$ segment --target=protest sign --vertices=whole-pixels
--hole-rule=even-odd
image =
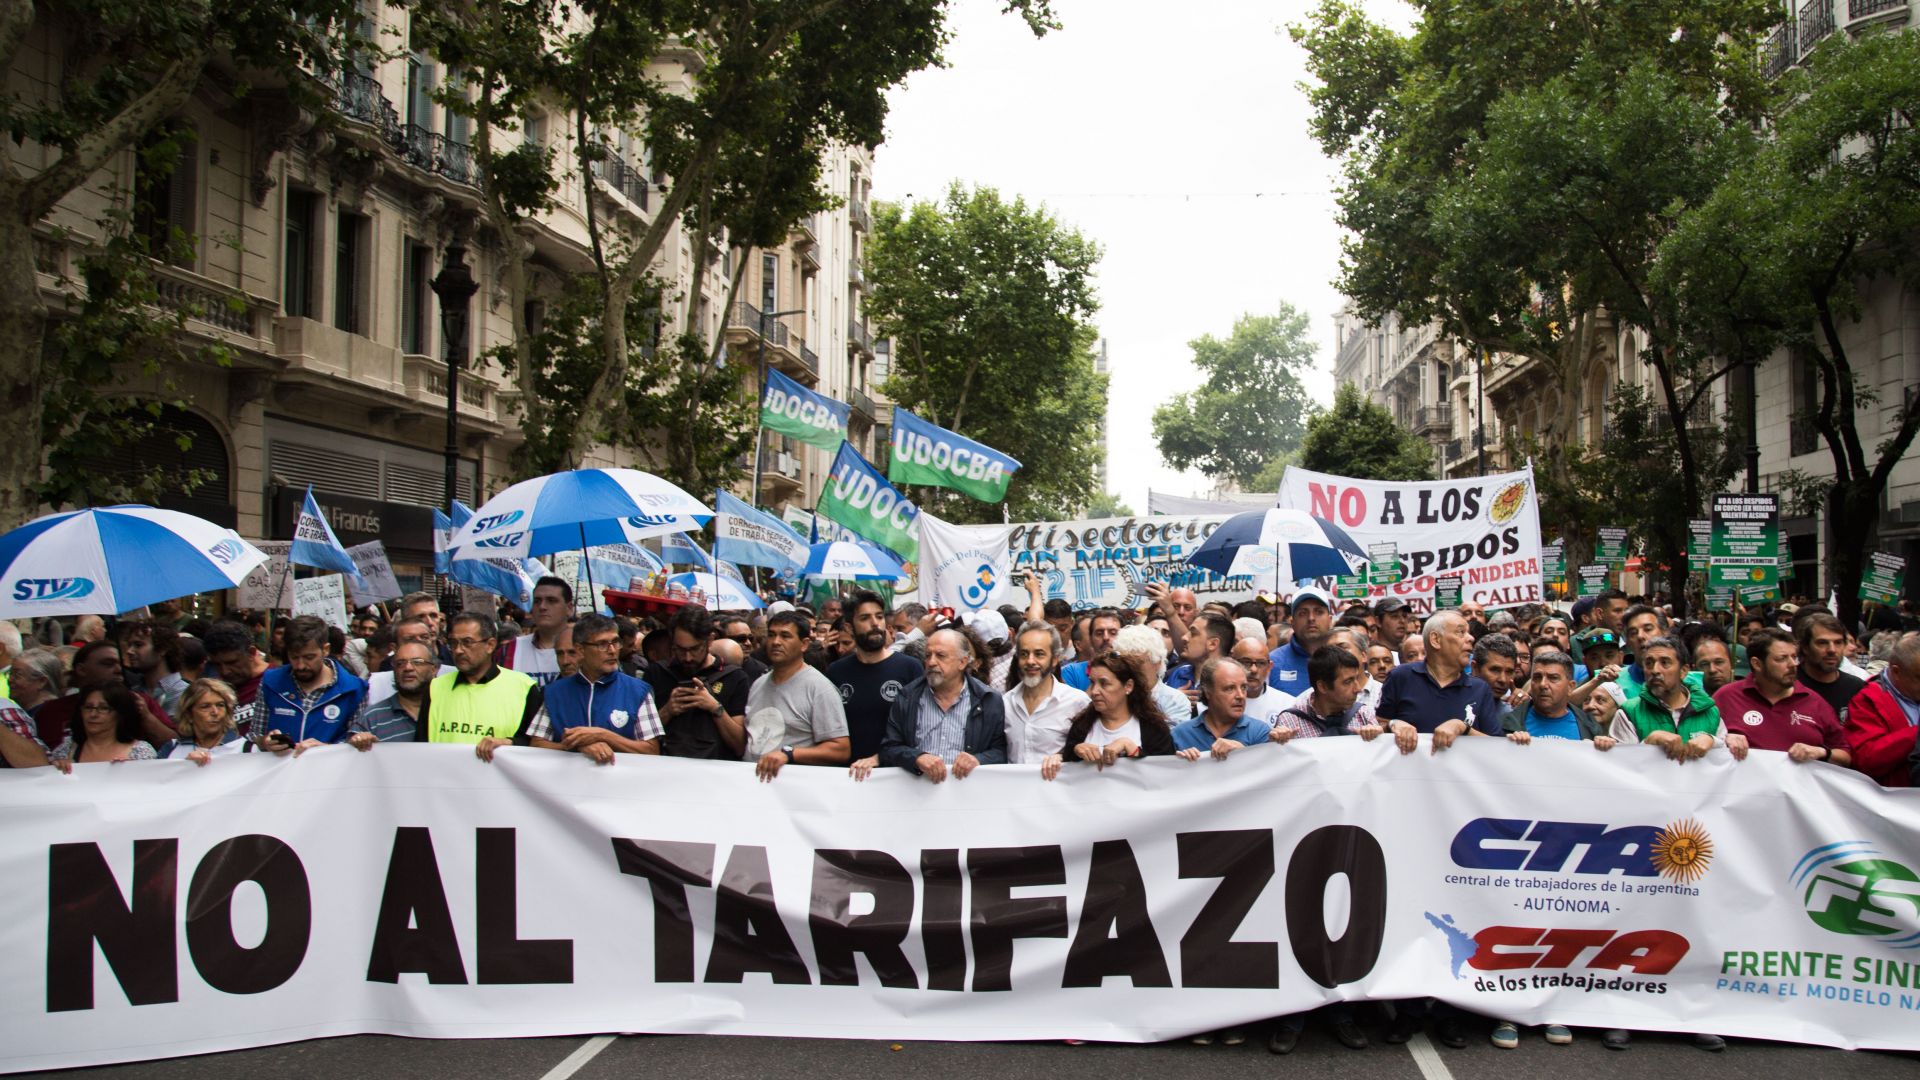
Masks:
[[[1712,522],[1710,518],[1689,520],[1688,554],[1688,569],[1691,574],[1702,575],[1708,574],[1711,564]]]
[[[1459,608],[1463,601],[1463,580],[1457,575],[1442,575],[1435,578],[1435,598],[1434,603],[1437,610],[1447,610]]]
[[[1565,542],[1563,537],[1545,545],[1541,548],[1541,573],[1543,582],[1548,590],[1564,590],[1566,586],[1567,571],[1565,553]]]
[[[1013,526],[955,526],[922,511],[918,519],[920,552],[918,600],[929,607],[951,607],[961,611],[977,611],[1010,603],[1025,608],[1026,590],[1015,586],[1011,579],[1008,542]]]
[[[834,450],[846,437],[850,406],[810,390],[774,369],[767,368],[761,404],[761,421],[767,430],[778,432],[823,449]]]
[[[1902,557],[1884,552],[1872,552],[1869,557],[1870,561],[1864,572],[1858,594],[1860,599],[1890,605],[1897,603],[1904,593],[1904,569],[1906,560]]]
[[[888,461],[887,479],[897,484],[921,484],[955,489],[982,501],[996,503],[1003,500],[1013,474],[1021,467],[1017,459],[934,424],[897,405],[893,411],[892,446]]]
[[[383,543],[375,540],[346,549],[359,572],[360,583],[348,578],[347,584],[352,605],[357,609],[401,597],[405,592],[399,585]]]
[[[1778,494],[1722,494],[1713,496],[1709,584],[1722,587],[1732,586],[1747,589],[1763,586],[1770,588],[1777,583],[1780,550]]]
[[[1397,543],[1390,542],[1376,543],[1368,545],[1369,558],[1366,578],[1368,585],[1394,585],[1405,578],[1404,568],[1399,558]]]
[[[1531,469],[1452,481],[1406,482],[1359,480],[1288,467],[1278,494],[1279,506],[1304,511],[1340,527],[1361,546],[1394,543],[1405,577],[1395,585],[1373,585],[1369,594],[1375,598],[1391,595],[1407,600],[1418,615],[1432,611],[1435,575],[1456,573],[1463,580],[1463,597],[1490,609],[1542,602],[1541,543],[1536,497]]]
[[[328,574],[322,576],[293,580],[293,612],[294,616],[313,615],[344,631],[348,631],[345,579],[341,574]]]
[[[291,608],[294,596],[289,571],[289,553],[292,546],[292,541],[271,541],[249,540],[252,545],[269,556],[268,560],[251,569],[236,590],[236,605],[242,608],[284,610]]]
[[[1628,557],[1629,538],[1628,530],[1623,527],[1611,526],[1597,529],[1597,541],[1594,556],[1595,561],[1616,567],[1623,567]]]
[[[1610,586],[1609,576],[1612,568],[1606,563],[1594,563],[1580,566],[1577,571],[1578,580],[1577,595],[1581,597],[1597,596]]]
[[[161,762],[0,771],[0,868],[20,911],[0,923],[0,975],[7,987],[0,1071],[77,1067],[361,1033],[448,1038],[651,1032],[892,1039],[1165,1041],[1346,1001],[1426,998],[1519,1023],[1719,1034],[1860,1048],[1920,1049],[1913,894],[1920,802],[1847,771],[1758,750],[1737,763],[1723,749],[1678,767],[1653,747],[1463,738],[1442,754],[1345,737],[1249,747],[1223,760],[1133,759],[1103,771],[1072,763],[1048,784],[1033,765],[987,765],[936,789],[902,769],[881,769],[860,785],[833,768],[789,768],[765,785],[749,763],[627,756],[613,769],[572,754],[507,747],[486,764],[463,745],[322,746],[300,755],[239,754],[203,769]],[[631,914],[618,934],[576,920],[535,918],[559,898],[574,910]]]

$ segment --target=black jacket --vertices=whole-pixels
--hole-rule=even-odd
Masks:
[[[1003,764],[1008,762],[1003,703],[1000,694],[978,679],[967,675],[970,704],[964,735],[964,750],[983,764]],[[904,768],[919,774],[916,758],[923,752],[918,746],[917,719],[922,699],[929,689],[924,676],[905,686],[892,704],[878,757],[880,765]]]

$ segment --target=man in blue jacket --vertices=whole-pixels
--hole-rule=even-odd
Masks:
[[[614,618],[594,613],[581,616],[571,628],[578,655],[577,671],[546,685],[543,705],[526,727],[530,746],[579,752],[598,764],[613,764],[615,753],[658,754],[663,725],[647,682],[620,671],[620,633]]]
[[[952,630],[940,630],[928,639],[925,675],[906,686],[894,701],[879,754],[879,765],[905,768],[938,784],[951,772],[956,779],[963,779],[978,765],[1008,762],[1002,698],[983,681],[966,674],[975,658],[968,638]]]
[[[340,742],[366,701],[366,683],[328,655],[330,636],[328,624],[316,616],[299,616],[288,622],[285,633],[286,665],[268,670],[261,678],[258,694],[259,705],[252,735],[273,750]]]

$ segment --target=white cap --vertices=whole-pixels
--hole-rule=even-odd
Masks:
[[[769,614],[776,614],[795,611],[796,610],[793,604],[783,600],[772,602],[767,609]]]
[[[1295,606],[1304,601],[1311,600],[1319,603],[1329,611],[1333,611],[1333,604],[1325,592],[1315,588],[1302,588],[1294,593],[1290,599],[1290,607]]]
[[[988,642],[1006,640],[1009,636],[1009,629],[1005,619],[998,611],[987,609],[966,614],[963,619],[966,625],[972,629]]]

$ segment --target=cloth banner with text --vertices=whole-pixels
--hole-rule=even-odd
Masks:
[[[851,406],[810,390],[776,370],[768,368],[763,389],[761,408],[761,423],[767,429],[827,450],[835,449],[846,437]]]
[[[1436,577],[1457,574],[1462,581],[1462,599],[1492,609],[1544,602],[1537,496],[1531,469],[1451,481],[1379,481],[1354,479],[1288,467],[1281,482],[1278,506],[1304,511],[1338,525],[1363,547],[1394,543],[1406,574],[1397,584],[1370,586],[1370,597],[1399,596],[1420,616],[1432,612]]]
[[[887,479],[896,484],[921,484],[955,489],[984,502],[995,503],[1004,500],[1012,476],[1022,465],[1011,456],[922,419],[910,411],[896,405],[892,414],[892,444],[888,462]]]
[[[970,526],[952,525],[923,510],[918,516],[920,562],[916,600],[930,608],[951,607],[959,611],[978,611],[1010,603],[1025,610],[1027,597],[1026,590],[1013,584],[1010,573],[1010,554],[1008,541],[1014,527],[1006,525]]]
[[[1295,1013],[1335,1000],[1440,999],[1484,1015],[1533,1024],[1709,1033],[1862,1048],[1920,1049],[1920,791],[1883,790],[1859,774],[1757,750],[1742,763],[1719,751],[1680,767],[1653,748],[1467,738],[1442,755],[1347,737],[1245,749],[1225,760],[1139,759],[1102,771],[1071,764],[1051,783],[1033,766],[989,766],[940,786],[890,768],[857,785],[840,769],[793,766],[761,784],[748,764],[623,756],[615,767],[547,749],[505,749],[483,764],[467,748],[409,744],[220,758],[202,769],[181,760],[0,773],[0,875],[11,882],[0,927],[0,1071],[77,1067],[359,1033],[451,1038],[639,1032],[903,1039],[1160,1041]]]

